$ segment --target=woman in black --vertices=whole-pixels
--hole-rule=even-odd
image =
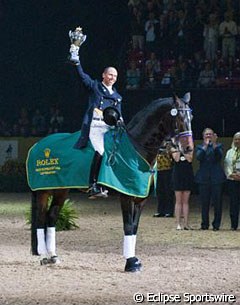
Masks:
[[[175,203],[175,213],[177,226],[177,230],[183,229],[187,230],[191,229],[188,224],[189,212],[189,199],[192,188],[193,190],[193,185],[194,177],[192,164],[193,154],[193,142],[191,136],[186,135],[180,138],[180,142],[179,149],[172,149],[172,156],[174,160],[173,173],[172,179],[176,202]],[[181,217],[183,214],[183,224],[181,224]]]

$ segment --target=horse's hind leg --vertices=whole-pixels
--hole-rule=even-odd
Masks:
[[[69,190],[55,190],[54,193],[53,199],[50,207],[47,214],[47,218],[46,225],[47,225],[46,232],[46,246],[48,253],[50,257],[50,263],[58,263],[60,262],[56,253],[56,223],[61,209],[67,197],[68,191]]]
[[[133,272],[140,271],[142,266],[140,262],[135,255],[136,241],[138,227],[142,209],[145,201],[134,202],[129,196],[121,195],[121,206],[123,219],[124,231],[123,254],[126,259],[125,271],[129,272]]]

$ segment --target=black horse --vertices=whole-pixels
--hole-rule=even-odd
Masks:
[[[181,99],[176,96],[166,98],[162,98],[155,100],[135,115],[129,123],[126,128],[129,137],[133,145],[139,154],[153,167],[158,150],[162,142],[167,136],[174,137],[178,136],[183,132],[187,131],[191,133],[191,118],[192,120],[191,110],[189,106],[190,94],[188,93]],[[56,253],[55,230],[55,225],[60,211],[69,192],[69,188],[58,188],[49,190],[38,190],[33,192],[32,201],[32,253],[35,255],[41,255],[41,264],[55,263],[60,262]],[[125,271],[130,272],[140,271],[142,266],[139,260],[135,256],[136,239],[138,227],[142,209],[147,198],[135,197],[120,193],[121,211],[122,209],[124,235],[123,250],[123,254],[126,260]],[[48,210],[48,198],[51,194],[53,198],[50,208]]]

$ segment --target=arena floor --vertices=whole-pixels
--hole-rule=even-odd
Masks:
[[[191,197],[190,225],[195,229],[191,231],[176,231],[174,218],[152,218],[156,208],[156,199],[151,198],[144,209],[141,219],[138,236],[137,247],[137,256],[141,259],[144,268],[142,272],[131,274],[123,273],[125,262],[122,256],[122,221],[119,203],[117,196],[112,196],[104,201],[91,201],[87,199],[86,195],[74,192],[70,194],[70,198],[75,201],[76,207],[79,212],[79,230],[57,232],[58,253],[61,259],[61,264],[56,266],[40,266],[38,257],[30,255],[30,230],[26,224],[24,215],[27,204],[30,200],[30,194],[0,194],[0,258],[0,305],[84,305],[88,304],[127,305],[139,303],[178,304],[191,304],[190,299],[196,300],[195,304],[230,304],[228,295],[233,295],[236,299],[236,304],[240,304],[239,280],[240,276],[240,231],[233,232],[229,230],[229,216],[225,208],[221,231],[216,232],[199,230],[200,224],[200,211],[197,195]],[[220,295],[222,301],[217,301]],[[12,209],[6,208],[9,204]]]

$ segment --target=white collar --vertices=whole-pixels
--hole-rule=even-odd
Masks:
[[[113,90],[112,86],[107,86],[106,84],[102,83],[105,88],[107,88],[111,95],[112,93],[113,95],[114,90]]]

